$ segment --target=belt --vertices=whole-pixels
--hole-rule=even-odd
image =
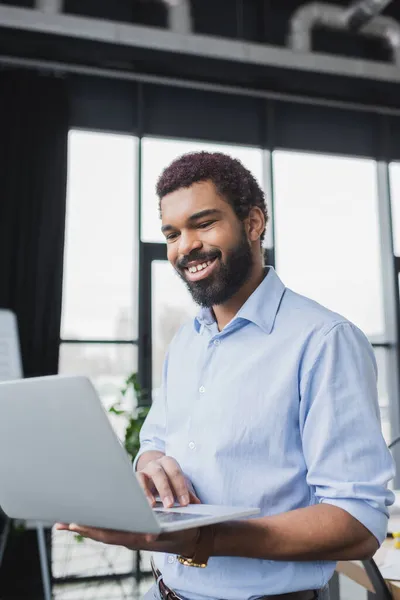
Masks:
[[[303,591],[298,591],[274,595],[266,595],[259,598],[258,600],[318,600],[318,591],[314,590],[301,590]],[[151,566],[160,596],[162,600],[184,600],[179,596],[164,583],[161,572],[156,567],[152,557],[151,560]]]
[[[173,592],[163,581],[161,573],[156,567],[153,560],[153,557],[151,557],[151,566],[152,570],[160,596],[162,600],[184,600]]]

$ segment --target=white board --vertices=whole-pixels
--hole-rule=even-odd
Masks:
[[[9,310],[0,309],[0,381],[18,379],[23,377],[22,367],[17,320],[15,314]]]
[[[0,309],[0,382],[10,380],[19,379],[23,377],[22,363],[20,351],[18,325],[16,316],[11,310]],[[30,529],[38,525],[34,522],[25,521],[25,527]]]
[[[0,381],[18,379],[22,377],[22,365],[21,361],[19,340],[17,320],[15,314],[9,310],[0,309]],[[0,564],[2,559],[8,537],[10,524],[9,521],[5,521],[4,526],[0,533]]]

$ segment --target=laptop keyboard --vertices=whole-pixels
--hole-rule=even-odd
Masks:
[[[198,519],[204,517],[208,517],[212,515],[194,514],[193,512],[192,514],[186,513],[165,511],[161,510],[157,510],[153,512],[155,512],[158,520],[161,524],[173,523],[187,520],[191,520],[195,518]]]

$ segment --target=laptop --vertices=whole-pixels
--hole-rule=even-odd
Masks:
[[[50,525],[56,522],[75,523],[88,526],[142,533],[172,532],[255,515],[259,513],[259,508],[234,506],[194,504],[185,507],[175,506],[165,510],[160,503],[154,508],[150,506],[134,472],[128,455],[113,429],[107,414],[91,381],[86,377],[57,375],[4,382],[0,382],[0,507],[11,518],[29,521],[39,521]]]

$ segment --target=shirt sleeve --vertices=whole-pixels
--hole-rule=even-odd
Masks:
[[[165,453],[166,425],[166,383],[168,364],[168,353],[164,362],[162,380],[162,385],[156,396],[152,400],[152,404],[148,414],[142,426],[140,433],[140,449],[133,462],[133,468],[136,472],[137,463],[141,455],[148,451],[157,451]]]
[[[318,502],[332,504],[345,510],[360,522],[382,543],[386,536],[388,519],[388,507],[394,502],[394,495],[387,487],[394,474],[394,463],[381,432],[381,428],[377,389],[377,368],[373,349],[362,332],[349,322],[340,322],[325,332],[313,356],[305,366],[300,382],[300,423],[304,455],[307,468],[307,480]]]

